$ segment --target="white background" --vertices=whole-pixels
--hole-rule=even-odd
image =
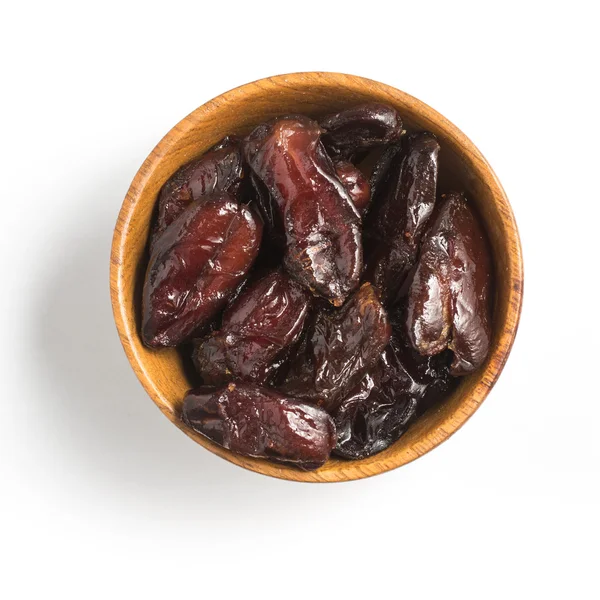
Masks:
[[[0,598],[335,598],[599,598],[600,435],[598,258],[600,96],[597,89],[600,52],[594,2],[292,2],[53,2],[5,3],[1,17],[0,206],[2,266],[0,274],[0,396]],[[303,70],[339,71],[371,77],[418,96],[457,124],[486,155],[506,188],[520,226],[525,256],[525,301],[519,334],[502,378],[473,419],[447,443],[407,467],[368,480],[336,485],[293,484],[246,472],[201,449],[164,419],[140,387],[123,353],[112,321],[108,283],[109,252],[114,222],[131,179],[153,146],[178,120],[215,95],[259,77]]]

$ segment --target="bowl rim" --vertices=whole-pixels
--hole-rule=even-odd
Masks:
[[[420,100],[396,88],[368,78],[335,72],[315,71],[284,74],[263,78],[236,87],[201,105],[176,124],[159,142],[144,161],[134,177],[121,207],[115,227],[111,249],[110,272],[110,292],[115,324],[126,355],[140,382],[153,401],[169,420],[202,446],[232,463],[258,473],[282,479],[306,482],[337,482],[361,479],[392,470],[409,463],[437,447],[460,429],[479,407],[501,374],[512,348],[519,324],[522,309],[524,276],[522,250],[517,224],[507,196],[493,169],[473,142],[457,127],[442,115]],[[283,468],[267,461],[243,457],[220,447],[185,426],[170,408],[154,381],[136,347],[137,331],[131,324],[126,305],[123,262],[126,241],[138,200],[157,163],[161,161],[174,141],[196,126],[198,117],[237,97],[244,89],[268,84],[281,85],[305,85],[310,79],[330,82],[334,84],[359,84],[376,87],[412,106],[424,118],[438,125],[465,151],[471,162],[478,162],[487,175],[486,183],[493,188],[494,196],[500,204],[500,214],[512,252],[507,262],[507,275],[510,279],[507,317],[497,347],[493,352],[485,370],[456,410],[439,425],[410,448],[364,468],[360,461],[349,461],[344,468],[321,471],[306,472],[291,468]]]

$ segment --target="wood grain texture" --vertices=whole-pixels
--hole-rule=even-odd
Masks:
[[[360,77],[335,73],[307,72],[266,78],[234,89],[201,106],[175,126],[158,144],[136,174],[122,206],[115,229],[111,255],[110,276],[111,297],[116,325],[127,356],[137,376],[152,399],[169,420],[204,447],[239,466],[270,476],[304,482],[329,482],[353,480],[378,474],[408,463],[434,448],[460,428],[478,408],[500,375],[511,349],[517,330],[522,304],[523,270],[520,240],[511,207],[501,185],[488,163],[469,139],[444,117],[414,97],[381,83]],[[496,295],[493,338],[490,355],[481,369],[463,380],[460,386],[446,402],[422,416],[399,441],[382,453],[360,461],[331,460],[316,472],[304,472],[258,459],[246,458],[227,451],[186,427],[178,418],[183,397],[189,387],[179,355],[174,349],[155,351],[144,347],[138,332],[140,317],[139,297],[144,273],[145,248],[155,201],[161,186],[180,166],[200,155],[227,134],[244,134],[266,119],[288,113],[299,113],[318,116],[366,101],[389,103],[399,111],[408,130],[425,129],[436,134],[441,142],[439,191],[464,190],[477,207],[491,241],[496,275]]]

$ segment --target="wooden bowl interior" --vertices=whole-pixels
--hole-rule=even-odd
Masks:
[[[115,316],[123,344],[134,369],[150,396],[168,418],[204,447],[241,466],[272,476],[303,481],[340,481],[368,476],[405,464],[433,448],[461,426],[476,409],[498,377],[512,344],[520,311],[522,277],[519,240],[508,201],[489,166],[470,141],[443,117],[419,101],[393,88],[363,78],[327,73],[306,73],[266,79],[235,89],[202,106],[176,126],[158,145],[141,168],[132,184],[117,223],[112,259],[111,282]],[[366,101],[377,101],[390,104],[400,112],[408,130],[426,129],[437,135],[441,145],[439,191],[464,190],[475,205],[490,238],[496,273],[496,295],[492,349],[486,363],[477,373],[465,378],[447,401],[423,415],[398,442],[384,452],[365,460],[352,462],[333,459],[316,472],[305,473],[293,468],[235,455],[188,429],[178,420],[182,398],[191,385],[179,353],[175,350],[152,351],[142,345],[139,335],[140,307],[139,298],[144,275],[146,242],[157,195],[164,182],[182,165],[200,155],[227,134],[246,134],[255,126],[269,118],[291,113],[300,113],[315,117]]]

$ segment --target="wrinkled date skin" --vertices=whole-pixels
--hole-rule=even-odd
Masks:
[[[149,348],[177,346],[186,374],[204,384],[187,392],[180,415],[183,423],[230,451],[308,470],[320,468],[332,454],[350,460],[366,459],[390,447],[424,414],[436,409],[465,376],[482,365],[490,349],[493,267],[487,237],[465,196],[455,191],[437,198],[439,142],[431,132],[407,133],[394,107],[368,102],[316,120],[300,115],[281,116],[258,126],[245,138],[227,137],[198,159],[182,167],[164,184],[157,201],[157,217],[151,234],[149,263],[143,288],[141,337]]]
[[[344,160],[335,160],[334,165],[335,171],[340,181],[348,193],[357,211],[362,215],[366,212],[371,198],[371,190],[369,182],[359,169],[349,162]]]
[[[416,417],[441,399],[452,388],[452,379],[449,372],[449,357],[445,354],[432,357],[424,357],[415,352],[402,338],[393,321],[394,329],[392,339],[378,361],[348,395],[333,415],[339,439],[334,454],[349,459],[362,459],[382,451],[399,439]]]
[[[383,353],[378,363],[360,382],[343,401],[334,415],[334,422],[339,436],[334,453],[345,458],[354,459],[362,459],[377,453],[387,448],[399,438],[417,413],[418,401],[424,394],[427,387],[415,380],[400,361],[391,344]]]
[[[438,168],[439,145],[434,135],[426,131],[408,136],[403,152],[387,154],[383,159],[389,161],[389,176],[378,175],[380,181],[367,229],[369,244],[366,278],[374,284],[386,306],[396,301],[400,290],[417,259],[420,242],[435,205]]]
[[[335,428],[330,416],[324,411],[316,406],[303,403],[272,390],[252,384],[231,383],[225,387],[202,386],[188,392],[184,400],[182,419],[192,428],[225,448],[246,456],[261,457],[276,462],[291,463],[304,470],[315,470],[326,462],[336,442]]]
[[[187,340],[200,328],[209,322],[228,300],[249,270],[257,255],[262,233],[262,223],[248,208],[240,205],[227,193],[194,202],[167,228],[157,241],[147,270],[143,293],[142,337],[145,344],[151,347],[175,346]]]
[[[485,234],[462,194],[451,192],[446,195],[424,240],[420,258],[409,292],[406,324],[410,341],[415,349],[422,355],[435,355],[448,348],[455,354],[450,369],[453,376],[466,375],[481,366],[489,350],[491,330],[491,257]]]
[[[348,157],[358,151],[395,142],[400,139],[403,129],[402,121],[396,110],[389,106],[377,103],[365,103],[323,118],[319,123],[324,131],[323,142],[328,151],[333,155]]]
[[[362,268],[361,219],[348,193],[340,182],[320,142],[320,129],[317,123],[305,117],[296,116],[283,118],[258,126],[244,141],[244,152],[248,163],[265,185],[279,209],[286,236],[285,266],[290,274],[314,293],[322,296],[339,307],[358,285]]]
[[[299,351],[292,364],[286,380],[282,386],[283,392],[318,404],[330,412],[336,409],[346,395],[362,378],[367,371],[378,359],[390,340],[391,326],[386,312],[378,299],[372,286],[366,282],[339,311],[327,310],[316,312],[311,323],[307,327],[307,332]]]
[[[191,202],[202,197],[208,197],[213,194],[223,192],[229,193],[235,197],[239,190],[243,177],[243,163],[239,140],[232,136],[228,136],[209,150],[200,158],[189,163],[180,168],[163,186],[158,196],[158,213],[152,236],[151,247],[165,229],[180,215]]]
[[[223,314],[222,329],[199,343],[194,353],[194,363],[206,384],[222,384],[235,378],[264,384],[272,377],[289,356],[289,350],[299,339],[309,310],[310,296],[300,285],[279,270],[262,278],[244,290],[237,299]]]

